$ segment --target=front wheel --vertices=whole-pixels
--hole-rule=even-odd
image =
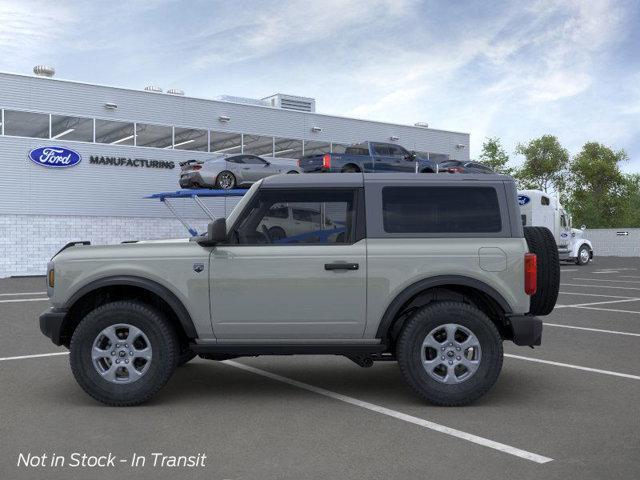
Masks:
[[[401,332],[396,345],[398,362],[402,373],[410,387],[423,398],[433,404],[444,406],[459,406],[471,403],[485,394],[495,383],[501,370],[503,358],[502,340],[495,326],[483,312],[473,306],[459,302],[438,302],[421,308],[408,319]]]
[[[219,173],[217,177],[215,182],[215,186],[220,189],[226,190],[233,189],[236,185],[236,179],[233,173],[228,171],[224,171]]]
[[[586,265],[589,263],[590,259],[590,252],[589,248],[585,245],[582,245],[579,250],[576,259],[575,263],[581,266]]]
[[[178,340],[174,330],[166,318],[153,308],[143,303],[135,301],[117,301],[97,307],[83,318],[74,332],[70,343],[70,362],[72,371],[78,383],[90,396],[103,403],[114,406],[130,406],[142,403],[148,400],[166,384],[176,367],[179,350]]]

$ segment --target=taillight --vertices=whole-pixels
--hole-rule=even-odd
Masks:
[[[332,168],[331,167],[331,155],[329,154],[324,154],[322,158],[323,166],[323,168],[328,169]]]
[[[202,167],[202,165],[196,164],[192,166],[192,169],[195,170],[200,170]]]
[[[524,290],[527,295],[535,295],[537,288],[537,258],[535,254],[531,253],[525,253],[524,258],[524,269],[525,275]]]
[[[445,170],[449,173],[463,173],[464,171],[465,170],[461,167],[450,167]]]
[[[301,167],[301,161],[299,158],[297,161],[297,166],[300,167]]]

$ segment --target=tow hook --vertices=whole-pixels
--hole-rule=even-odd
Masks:
[[[365,368],[369,368],[372,367],[374,362],[371,356],[347,356],[348,360],[349,359],[361,367]]]

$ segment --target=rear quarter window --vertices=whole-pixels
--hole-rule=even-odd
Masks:
[[[502,223],[500,207],[496,190],[492,187],[439,186],[419,187],[383,187],[382,192],[383,214],[383,228],[386,233],[439,234],[450,234],[497,233],[502,231]]]

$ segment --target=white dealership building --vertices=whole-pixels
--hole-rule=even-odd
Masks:
[[[294,159],[306,154],[343,151],[346,145],[363,141],[393,142],[439,160],[446,158],[469,159],[469,134],[432,129],[423,124],[414,126],[385,123],[316,113],[314,99],[278,94],[260,100],[223,96],[215,100],[190,97],[177,89],[164,92],[156,86],[138,90],[83,83],[52,78],[53,70],[47,67],[35,67],[36,75],[0,74],[0,277],[44,274],[47,260],[68,241],[88,240],[94,243],[116,243],[124,240],[186,236],[184,228],[160,202],[143,198],[152,193],[177,190],[181,162],[190,159],[206,159],[217,153],[246,153]],[[65,167],[46,167],[32,160],[34,150],[39,156],[53,155],[61,149],[65,158]],[[232,199],[210,199],[208,205],[216,215],[224,215],[236,202]],[[190,207],[178,204],[181,213],[197,222],[205,222],[201,211]]]

